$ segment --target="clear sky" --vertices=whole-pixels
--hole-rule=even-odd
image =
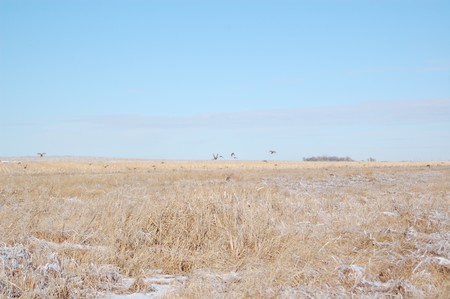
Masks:
[[[299,0],[295,1],[173,0],[0,0],[0,156],[29,156],[44,151],[50,156],[89,156],[158,159],[212,159],[212,153],[220,153],[228,160],[232,151],[242,160],[263,159],[298,160],[317,155],[347,156],[359,160],[372,157],[378,160],[450,160],[450,1],[426,0]],[[277,155],[269,155],[268,150],[277,150]]]

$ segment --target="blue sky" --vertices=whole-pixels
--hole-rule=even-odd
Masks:
[[[227,159],[232,151],[242,160],[265,159],[296,160],[321,154],[351,157],[360,160],[373,157],[379,160],[450,160],[450,1],[421,0],[367,0],[229,1],[149,0],[90,0],[0,0],[0,156],[28,156],[44,151],[50,156],[66,155],[158,159],[212,159],[212,153],[220,152]],[[278,150],[274,157],[267,154],[270,149]]]

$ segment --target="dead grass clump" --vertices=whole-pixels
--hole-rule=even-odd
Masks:
[[[189,272],[194,268],[209,266],[214,266],[219,269],[239,266],[239,259],[252,258],[268,259],[274,253],[266,248],[273,248],[273,243],[278,240],[280,248],[284,246],[283,238],[276,238],[269,233],[275,234],[276,230],[267,213],[267,207],[261,208],[251,208],[244,202],[240,201],[237,194],[229,194],[225,193],[201,196],[196,202],[189,199],[169,198],[162,203],[154,203],[151,210],[146,210],[144,215],[137,212],[141,208],[132,204],[122,207],[122,213],[113,221],[117,228],[114,232],[114,239],[115,257],[126,259],[115,261],[124,265],[133,265],[130,258],[148,256],[144,259],[150,263],[150,267],[163,269],[167,273]],[[149,265],[136,264],[140,269],[129,269],[130,273],[138,273],[142,268]],[[215,260],[216,264],[210,264]],[[152,254],[152,258],[147,257]]]

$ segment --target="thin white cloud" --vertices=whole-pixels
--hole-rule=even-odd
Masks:
[[[81,123],[93,125],[126,129],[174,129],[183,128],[248,129],[282,127],[341,126],[362,125],[415,125],[444,122],[450,122],[450,99],[442,100],[387,101],[379,102],[369,102],[321,107],[311,107],[291,109],[249,111],[230,113],[215,113],[173,117],[124,115],[99,116],[74,120],[75,123]]]

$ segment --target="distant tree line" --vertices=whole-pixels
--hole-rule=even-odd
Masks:
[[[316,156],[305,158],[304,156],[303,161],[352,161],[354,160],[349,157],[345,157],[329,156],[324,155],[320,156]]]

